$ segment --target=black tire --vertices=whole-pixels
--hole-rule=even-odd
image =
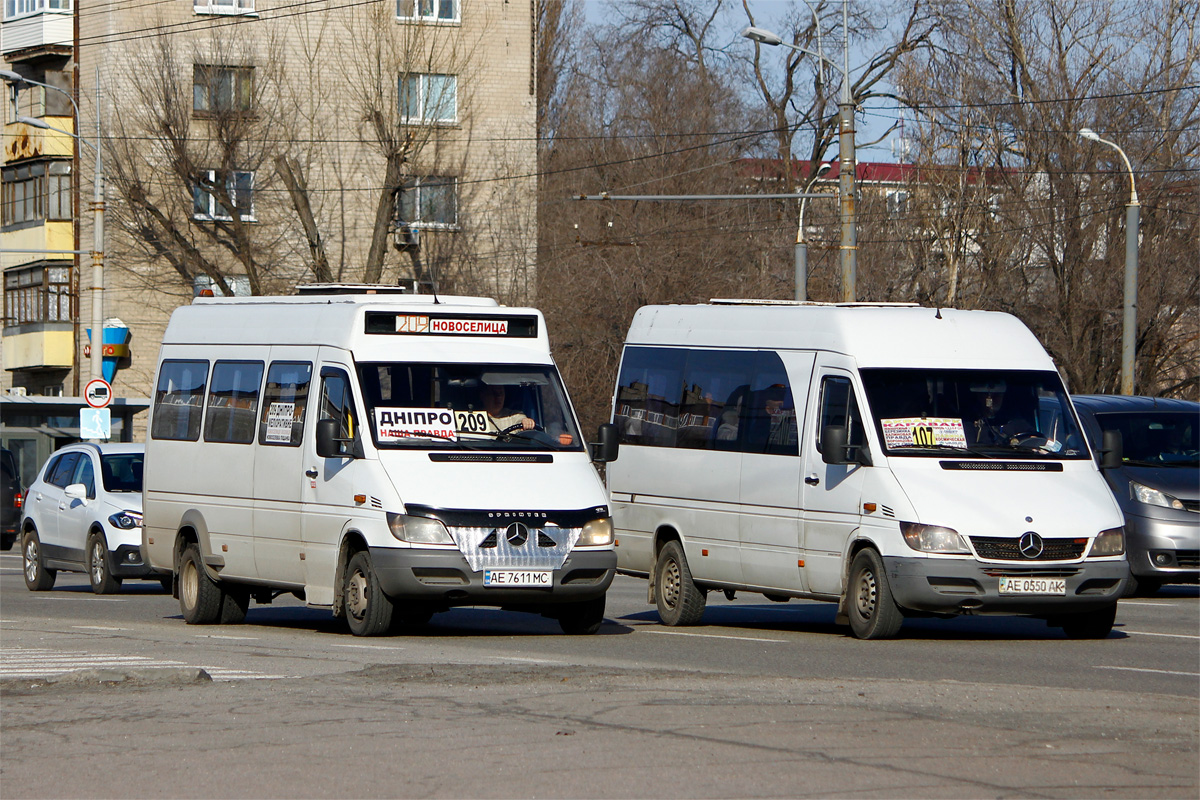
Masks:
[[[205,570],[197,544],[188,544],[181,557],[178,576],[180,605],[183,617],[188,624],[206,625],[219,622],[222,615],[222,607],[225,595],[220,586],[211,579]]]
[[[597,598],[582,602],[562,605],[558,611],[558,620],[563,633],[570,635],[591,635],[596,633],[602,625],[604,618],[606,596],[602,595]]]
[[[1108,637],[1114,625],[1117,608],[1117,603],[1113,604],[1104,608],[1061,618],[1062,629],[1067,638],[1080,640],[1087,639],[1104,639]]]
[[[1157,594],[1164,584],[1161,579],[1146,577],[1139,577],[1131,574],[1126,586],[1125,597],[1149,597]]]
[[[31,591],[46,591],[52,588],[55,582],[57,571],[44,566],[43,555],[39,537],[33,528],[24,533],[22,540],[22,547],[23,569],[26,586]]]
[[[112,574],[110,555],[104,536],[94,531],[87,539],[86,556],[89,581],[93,592],[100,595],[116,593],[120,588],[123,581]]]
[[[173,576],[168,575],[166,576],[160,576],[157,580],[165,593],[171,593],[173,589]]]
[[[238,587],[224,587],[218,624],[241,624],[245,619],[250,600],[249,590]]]
[[[368,552],[361,550],[350,559],[345,572],[343,584],[343,594],[346,619],[352,633],[357,636],[374,636],[384,634],[390,629],[394,612],[393,602],[381,589]]]
[[[390,628],[391,632],[405,632],[421,628],[429,622],[435,612],[434,606],[424,603],[405,602],[401,603],[393,602],[393,612]]]
[[[680,541],[670,541],[662,548],[656,561],[654,574],[657,611],[663,624],[670,626],[682,626],[698,624],[703,614],[706,603],[706,592],[695,584]]]
[[[854,558],[851,565],[847,599],[849,623],[854,637],[861,639],[882,639],[894,637],[903,624],[904,618],[892,595],[881,556],[873,549],[867,548],[859,552]]]

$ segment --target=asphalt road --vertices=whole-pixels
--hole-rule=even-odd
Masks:
[[[620,577],[610,592],[606,623],[595,637],[567,637],[551,619],[486,609],[462,609],[439,615],[425,628],[394,637],[355,639],[326,614],[289,599],[252,607],[243,625],[202,627],[183,624],[177,602],[151,582],[129,582],[117,596],[93,596],[83,575],[62,573],[51,593],[26,591],[16,550],[0,555],[0,792],[5,797],[183,797],[1196,797],[1200,792],[1200,590],[1169,586],[1155,598],[1122,601],[1113,635],[1102,641],[1072,641],[1038,621],[990,617],[907,621],[897,639],[862,643],[834,624],[832,605],[712,595],[701,627],[670,629],[659,625],[640,581]]]

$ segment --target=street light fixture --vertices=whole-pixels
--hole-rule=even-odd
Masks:
[[[856,215],[854,187],[856,163],[854,119],[854,104],[851,96],[848,60],[848,2],[843,2],[843,28],[844,34],[843,63],[841,67],[824,56],[823,52],[814,52],[786,42],[778,35],[768,30],[751,26],[741,31],[743,37],[767,46],[780,46],[818,58],[821,63],[841,72],[842,76],[841,96],[839,102],[839,192],[841,227],[840,257],[842,274],[842,302],[854,302],[856,297],[857,247]],[[818,35],[819,50],[821,40]]]
[[[1137,320],[1137,300],[1140,206],[1134,172],[1129,159],[1123,149],[1114,142],[1102,138],[1091,129],[1086,127],[1079,130],[1079,135],[1087,140],[1104,144],[1113,148],[1119,153],[1128,171],[1130,180],[1130,197],[1126,207],[1126,231],[1125,266],[1122,335],[1121,384],[1121,395],[1134,395],[1136,363],[1135,356]]]
[[[41,119],[16,115],[15,121],[39,129],[50,130],[70,136],[80,143],[92,149],[95,154],[94,195],[91,207],[94,214],[93,245],[92,254],[93,265],[92,286],[92,325],[90,365],[90,379],[95,380],[103,377],[103,319],[104,214],[104,187],[101,146],[101,134],[99,108],[99,83],[97,74],[97,107],[96,142],[94,146],[79,134],[52,127]],[[13,103],[16,110],[16,92],[20,84],[34,85],[60,92],[69,99],[75,112],[76,128],[80,126],[81,118],[79,107],[71,93],[59,87],[33,80],[9,70],[0,70],[0,78],[14,86]]]

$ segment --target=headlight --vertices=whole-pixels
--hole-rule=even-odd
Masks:
[[[912,549],[924,552],[966,554],[971,553],[959,533],[955,530],[943,527],[902,521],[900,525],[902,534],[906,542]]]
[[[1151,505],[1181,510],[1186,508],[1181,501],[1165,493],[1134,481],[1130,481],[1131,496],[1139,502]]]
[[[580,536],[577,542],[577,546],[600,546],[613,544],[613,529],[611,518],[604,518],[587,522],[582,529]]]
[[[130,510],[126,510],[112,515],[108,519],[111,524],[118,529],[129,530],[135,528],[141,527],[143,523],[143,518],[142,513]]]
[[[1124,554],[1125,550],[1123,528],[1113,528],[1101,532],[1097,535],[1091,551],[1091,556],[1111,556]]]
[[[412,544],[429,544],[454,545],[453,541],[444,525],[440,521],[431,518],[402,515],[388,512],[386,517],[391,533],[396,539]]]

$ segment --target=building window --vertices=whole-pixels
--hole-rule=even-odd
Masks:
[[[53,266],[40,265],[11,269],[4,273],[5,297],[4,325],[9,326],[45,322],[72,322],[76,316],[72,287],[73,267],[69,265]]]
[[[442,22],[459,22],[459,0],[397,0],[397,17],[402,20],[418,20]]]
[[[200,174],[200,183],[193,188],[194,208],[194,218],[202,220],[232,220],[232,214],[212,192],[217,185],[217,171],[207,170]],[[239,211],[239,218],[244,221],[254,221],[253,201],[254,172],[234,170],[228,173],[224,182],[225,190],[235,210]]]
[[[254,5],[254,0],[194,0],[194,12],[198,14],[253,14],[255,10]]]
[[[198,117],[210,117],[225,113],[236,112],[250,112],[253,104],[253,67],[240,67],[205,65],[193,65],[193,114]]]
[[[219,285],[209,275],[196,275],[193,279],[193,297],[199,297],[226,296]],[[225,280],[231,291],[233,296],[243,297],[252,295],[248,276],[239,275],[226,275]]]
[[[910,193],[906,190],[888,190],[886,194],[887,212],[890,217],[898,217],[908,214]]]
[[[5,0],[4,9],[4,20],[10,20],[20,17],[46,12],[69,13],[73,6],[73,0]]]
[[[398,217],[402,226],[431,228],[436,227],[457,227],[457,179],[452,177],[425,176],[411,179],[406,181],[398,198]]]
[[[399,83],[399,99],[402,118],[405,123],[453,123],[457,121],[457,77],[452,75],[426,74],[408,74],[401,77]]]
[[[32,222],[70,220],[72,216],[70,162],[55,161],[28,164],[2,169],[3,185],[0,194],[0,226],[10,226]]]

